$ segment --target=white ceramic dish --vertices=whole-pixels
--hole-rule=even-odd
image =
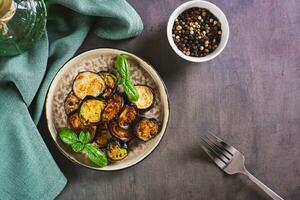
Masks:
[[[93,169],[107,171],[123,169],[131,166],[141,161],[155,149],[161,140],[165,132],[169,117],[169,105],[167,93],[165,86],[158,74],[151,66],[140,58],[130,53],[119,50],[102,48],[104,49],[97,49],[85,52],[71,59],[62,67],[53,80],[48,91],[46,102],[46,116],[50,133],[57,146],[62,153],[72,161],[83,166]],[[62,143],[58,136],[58,132],[59,128],[66,127],[68,126],[67,117],[64,107],[64,101],[69,92],[72,90],[72,83],[77,74],[82,71],[92,71],[97,72],[105,70],[115,71],[114,63],[116,55],[124,53],[128,58],[131,65],[131,77],[136,84],[146,84],[155,89],[156,99],[152,109],[144,114],[148,117],[153,117],[157,119],[161,126],[160,133],[155,137],[146,143],[136,140],[132,145],[128,155],[126,158],[120,161],[114,162],[109,165],[102,168],[98,167],[89,161],[84,155],[73,152],[70,147]]]
[[[208,61],[214,58],[220,54],[222,52],[226,45],[229,38],[229,25],[226,17],[224,13],[215,5],[214,4],[207,1],[199,0],[192,0],[194,1],[189,1],[177,7],[171,15],[168,21],[167,28],[167,34],[168,40],[173,50],[182,58],[189,61],[194,62],[203,62]],[[220,43],[218,47],[211,53],[206,56],[202,57],[196,57],[188,56],[184,54],[178,49],[172,37],[172,28],[176,18],[183,12],[188,9],[193,7],[197,7],[204,8],[208,10],[216,17],[217,17],[221,24],[222,31],[222,35]]]

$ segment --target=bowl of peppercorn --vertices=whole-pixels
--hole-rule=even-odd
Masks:
[[[167,27],[167,35],[170,45],[177,54],[184,59],[193,62],[203,62],[211,60],[220,54],[226,46],[229,36],[229,26],[225,14],[215,5],[207,1],[199,0],[194,0],[184,3],[174,10],[169,19]]]

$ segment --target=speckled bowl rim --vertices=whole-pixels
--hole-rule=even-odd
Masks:
[[[117,171],[129,168],[139,163],[149,156],[155,149],[160,143],[163,138],[166,131],[169,123],[170,113],[170,105],[168,92],[165,84],[161,77],[152,65],[151,65],[143,59],[130,52],[121,49],[111,48],[97,48],[95,49],[88,50],[73,57],[64,63],[55,75],[50,84],[47,93],[45,102],[45,113],[47,124],[48,129],[53,140],[56,146],[62,154],[66,157],[72,162],[80,166],[90,169],[98,171]],[[61,148],[52,134],[53,130],[56,134],[55,126],[49,121],[52,119],[51,112],[52,112],[49,97],[53,96],[54,92],[53,85],[59,75],[66,73],[67,70],[66,65],[74,60],[91,53],[97,52],[98,51],[117,51],[120,53],[124,53],[130,55],[132,58],[141,62],[148,68],[141,66],[143,69],[149,73],[149,69],[152,73],[150,76],[158,82],[161,86],[165,93],[165,104],[166,108],[161,112],[164,112],[163,123],[161,131],[157,137],[159,136],[158,140],[149,151],[140,158],[136,160],[130,164],[126,165],[122,165],[118,168],[110,169],[95,167],[87,165],[78,161],[69,155],[65,150]],[[157,77],[154,78],[153,75]]]

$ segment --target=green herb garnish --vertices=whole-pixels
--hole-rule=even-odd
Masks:
[[[85,130],[80,132],[79,137],[72,129],[68,128],[62,128],[59,133],[59,136],[62,141],[66,144],[70,145],[74,152],[79,153],[83,152],[87,154],[89,159],[95,164],[101,167],[108,165],[108,161],[106,153],[95,145],[90,143],[91,139],[91,136],[89,132]]]
[[[85,145],[84,150],[87,154],[90,160],[97,165],[101,167],[108,165],[108,160],[105,152],[97,147],[96,145],[90,143]]]
[[[91,137],[90,133],[88,131],[84,130],[80,132],[79,137],[79,141],[84,144],[86,144],[90,142],[92,138]]]
[[[129,100],[133,102],[138,100],[139,96],[138,92],[133,83],[133,82],[130,77],[130,65],[126,57],[122,54],[121,54],[117,56],[117,60],[115,66],[116,64],[117,72],[119,73],[120,79],[118,83],[120,85],[122,85],[125,92]]]
[[[84,150],[85,145],[84,144],[80,142],[77,142],[71,145],[71,146],[74,152],[78,153],[82,152],[83,148]]]
[[[69,145],[71,145],[77,142],[78,141],[78,137],[76,133],[71,129],[67,128],[62,128],[59,133],[60,139],[65,143]]]

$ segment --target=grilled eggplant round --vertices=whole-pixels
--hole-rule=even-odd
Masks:
[[[104,148],[108,146],[107,145],[109,141],[111,138],[112,137],[107,124],[106,123],[98,125],[97,134],[94,141],[95,141],[95,142],[100,148]]]
[[[139,95],[139,99],[137,101],[133,102],[137,107],[139,110],[143,110],[145,111],[151,108],[154,103],[155,99],[155,97],[154,92],[152,88],[146,85],[136,85],[135,87],[137,90]]]
[[[67,114],[69,114],[75,111],[79,108],[80,104],[80,100],[76,95],[75,96],[73,92],[70,92],[66,99],[64,103],[65,110]]]
[[[129,129],[126,129],[119,127],[118,123],[116,121],[112,121],[109,126],[110,131],[112,135],[121,140],[125,142],[130,141],[128,140],[132,139],[132,135]]]
[[[109,143],[107,147],[107,154],[109,159],[113,161],[118,161],[124,159],[128,154],[127,147],[126,143],[122,142],[115,138],[112,138]]]
[[[72,129],[78,133],[83,130],[87,130],[91,134],[91,138],[93,139],[96,133],[96,131],[97,127],[95,126],[85,126],[82,124],[78,113],[76,112],[69,116],[69,123]]]
[[[114,94],[117,88],[117,80],[118,80],[116,76],[113,74],[106,71],[103,71],[99,73],[103,76],[106,86],[106,88],[102,96],[104,97],[102,98],[108,99]]]
[[[102,114],[102,121],[104,122],[108,122],[115,118],[122,108],[124,104],[124,100],[122,96],[118,93],[115,93],[112,98],[108,100],[107,106],[105,108]]]
[[[159,125],[156,119],[150,118],[152,119],[150,119],[143,117],[142,117],[134,127],[136,136],[140,139],[144,141],[148,141],[157,135],[159,131]]]
[[[136,107],[137,106],[125,106],[118,118],[118,125],[122,128],[127,129],[130,125],[136,118],[138,114]]]
[[[91,96],[96,97],[103,93],[106,87],[104,79],[98,74],[93,72],[87,71],[86,71],[78,74],[74,81],[73,86],[73,91],[78,98],[83,99],[87,96]]]
[[[85,101],[84,101],[81,106],[79,112],[79,116],[81,123],[85,126],[98,124],[101,120],[102,113],[106,105],[107,104],[103,101],[96,99],[89,99]]]
[[[97,129],[97,126],[91,126],[83,128],[83,130],[87,130],[90,134],[91,138],[91,141],[93,141],[95,137]]]
[[[69,116],[68,121],[69,119],[69,123],[73,130],[74,129],[75,131],[79,131],[84,127],[81,122],[79,116],[80,115],[76,112]]]

